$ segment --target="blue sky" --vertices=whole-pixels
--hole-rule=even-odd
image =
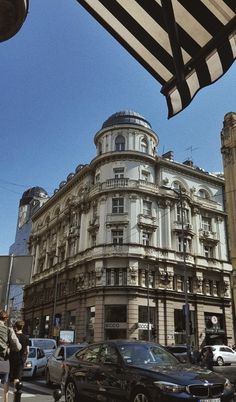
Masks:
[[[171,119],[167,119],[167,106],[164,96],[160,94],[161,86],[131,55],[82,8],[76,0],[30,0],[29,14],[22,28],[16,36],[0,45],[1,68],[0,83],[1,100],[0,107],[0,147],[1,151],[0,166],[0,255],[8,254],[9,246],[14,242],[19,201],[25,189],[37,185],[42,187],[51,195],[60,182],[81,163],[88,163],[95,155],[94,136],[108,117],[118,111],[129,109],[139,112],[151,123],[160,140],[158,154],[173,149],[175,161],[181,162],[192,157],[194,164],[208,171],[222,171],[222,163],[220,149],[220,134],[225,113],[236,110],[236,62],[224,76],[212,85],[201,90],[186,109]]]

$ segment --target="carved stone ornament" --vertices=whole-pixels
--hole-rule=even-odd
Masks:
[[[96,267],[95,270],[96,278],[101,278],[101,277],[103,273],[103,268],[101,267]]]

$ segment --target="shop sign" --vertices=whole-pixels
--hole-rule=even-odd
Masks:
[[[218,322],[218,318],[216,316],[212,316],[211,319],[212,324],[216,325]]]
[[[105,329],[123,329],[127,328],[127,324],[125,323],[109,322],[107,323],[105,323]]]
[[[148,330],[148,323],[138,323],[138,329],[141,329]],[[153,326],[153,324],[149,323],[149,330],[151,330]]]

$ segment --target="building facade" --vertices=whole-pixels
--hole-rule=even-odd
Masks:
[[[8,305],[11,311],[11,318],[13,321],[21,317],[21,311],[23,303],[23,290],[26,283],[29,283],[29,264],[31,264],[31,259],[24,259],[19,257],[29,256],[28,243],[32,228],[32,216],[47,200],[49,198],[47,192],[41,187],[36,186],[26,190],[22,195],[19,203],[18,216],[14,243],[10,246],[9,253],[11,260],[9,267],[9,275],[8,279],[9,285]],[[19,281],[19,275],[14,275],[14,267],[18,271],[25,270],[25,274],[21,275],[23,280]],[[20,264],[20,260],[25,262]]]
[[[76,335],[75,340],[99,341],[103,339],[122,338],[152,339],[165,345],[185,342],[185,320],[183,310],[186,288],[190,309],[189,317],[191,344],[199,346],[205,343],[234,343],[230,282],[231,266],[228,259],[226,228],[226,215],[223,202],[224,180],[193,166],[190,160],[182,164],[174,162],[172,152],[157,156],[158,138],[145,118],[134,112],[126,111],[117,113],[107,119],[95,136],[96,156],[88,165],[81,165],[63,181],[53,195],[33,216],[30,240],[30,252],[33,256],[32,283],[24,289],[24,312],[29,331],[32,335],[36,331],[41,336],[58,336],[60,328],[74,330]]]
[[[236,113],[230,112],[225,115],[224,118],[223,127],[221,133],[221,142],[222,146],[221,150],[222,154],[224,168],[225,184],[225,191],[226,209],[228,217],[228,231],[229,237],[230,259],[233,268],[232,277],[232,288],[234,311],[234,327],[236,322],[235,312],[236,300]]]

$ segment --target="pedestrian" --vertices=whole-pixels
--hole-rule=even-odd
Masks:
[[[14,325],[15,332],[18,339],[22,347],[20,351],[17,351],[11,350],[9,355],[10,367],[10,379],[14,384],[14,391],[16,391],[16,385],[18,381],[19,383],[21,379],[23,374],[24,365],[27,359],[27,358],[29,351],[29,340],[27,335],[23,334],[23,329],[25,324],[23,320],[17,320]]]
[[[197,347],[195,347],[192,352],[192,363],[195,364],[200,364],[201,360],[201,354]]]
[[[201,361],[201,366],[204,367],[208,368],[209,370],[213,370],[213,355],[212,348],[208,346],[209,347],[205,347],[203,350]]]
[[[9,377],[9,371],[10,367],[9,362],[9,351],[21,351],[21,345],[13,329],[6,325],[8,318],[8,313],[4,310],[0,310],[0,378],[3,385],[3,402],[8,402]]]

